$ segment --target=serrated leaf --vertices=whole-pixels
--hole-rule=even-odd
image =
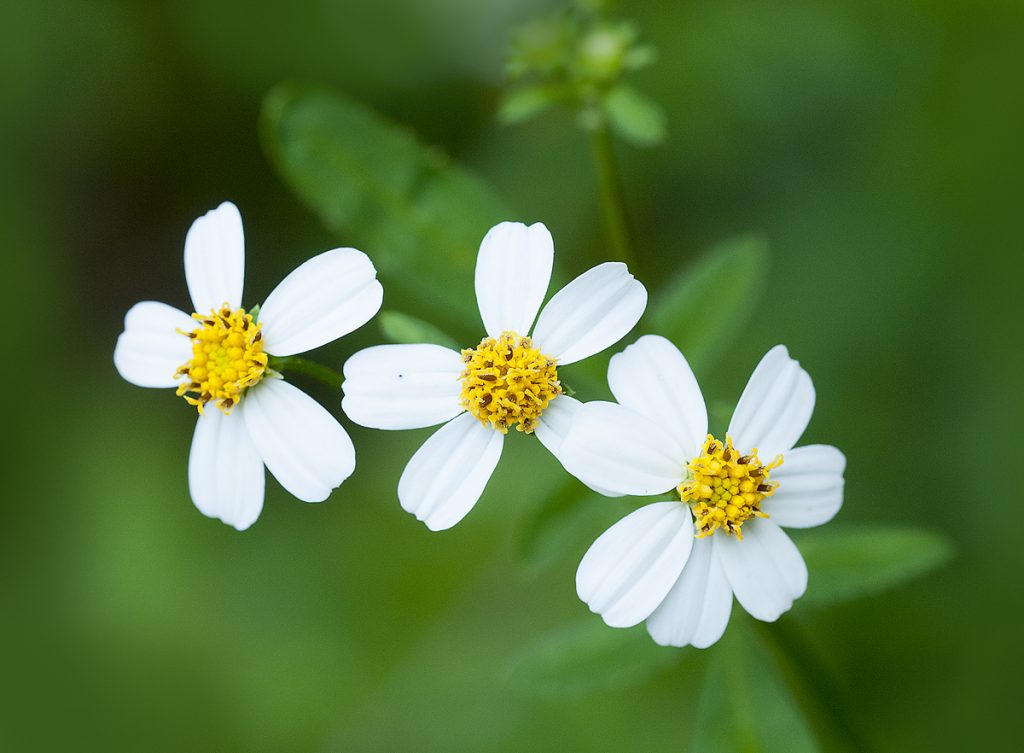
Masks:
[[[797,543],[809,570],[808,590],[800,602],[807,605],[824,605],[842,602],[894,588],[924,575],[950,561],[954,548],[947,537],[936,532],[904,527],[866,526],[853,528],[836,528],[817,530],[799,537]]]
[[[614,130],[626,140],[638,146],[650,146],[661,142],[665,138],[666,120],[664,112],[658,104],[648,97],[630,86],[622,84],[610,90],[603,100],[603,108]]]
[[[476,316],[472,284],[475,255],[481,239],[490,227],[513,216],[504,203],[480,180],[458,166],[439,150],[424,145],[408,130],[343,95],[316,88],[285,84],[275,88],[265,98],[261,120],[261,133],[265,151],[285,182],[343,243],[357,245],[371,256],[388,290],[453,316],[453,322]]]
[[[416,344],[423,343],[436,344],[456,350],[460,349],[458,343],[440,329],[416,317],[395,311],[384,311],[379,312],[376,320],[383,336],[392,343],[405,344]]]
[[[642,625],[627,629],[610,628],[594,615],[567,626],[533,644],[528,645],[513,663],[509,682],[524,692],[545,697],[572,697],[635,683],[681,660],[687,652],[659,646],[651,639]]]
[[[698,708],[695,740],[691,749],[693,753],[720,753],[725,750],[740,753],[817,753],[820,749],[809,724],[771,659],[766,647],[739,620],[735,621],[718,645],[712,649],[714,653]]]
[[[685,268],[659,291],[648,308],[650,330],[666,336],[680,348],[692,366],[705,369],[743,329],[759,300],[769,261],[767,243],[754,235],[742,235],[721,242],[693,264]]]

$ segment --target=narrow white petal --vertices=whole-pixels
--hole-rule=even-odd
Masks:
[[[483,239],[478,253],[475,276],[475,287],[478,305],[487,334],[496,338],[504,331],[513,331],[521,335],[527,335],[535,319],[549,284],[553,260],[553,240],[547,228],[541,223],[531,225],[515,222],[503,222],[493,227]]]
[[[697,456],[707,434],[708,421],[705,403],[696,379],[685,358],[669,340],[661,336],[647,335],[611,358],[608,370],[609,387],[619,403],[653,420],[673,434],[691,458]]]
[[[283,356],[306,352],[343,336],[363,325],[377,313],[382,303],[384,289],[376,279],[376,271],[367,254],[352,248],[341,248],[325,252],[308,260],[291,272],[270,294],[261,308],[259,318],[262,323],[266,351],[274,355]]]
[[[778,453],[785,453],[793,447],[805,429],[812,415],[815,401],[815,392],[810,376],[789,354],[785,346],[777,345],[763,357],[750,378],[737,405],[728,430],[736,447],[744,452],[757,448],[762,462],[769,463]]]
[[[399,481],[398,494],[402,507],[425,523],[430,530],[436,531],[448,529],[463,519],[479,499],[500,458],[504,435],[483,425],[468,412],[451,421],[433,434],[410,459]]]
[[[224,202],[217,208],[209,211],[193,223],[186,236],[184,258],[186,280],[195,311],[204,315],[226,303],[234,310],[241,306],[244,276],[244,238],[241,218],[237,207],[232,202]]]
[[[823,524],[831,520],[842,506],[844,487],[845,456],[837,448],[826,445],[810,445],[793,449],[785,455],[783,465],[771,473],[771,479],[780,483],[775,493],[763,502],[763,508],[778,525],[786,527],[807,528]]]
[[[343,366],[344,375],[342,408],[351,420],[363,426],[381,429],[409,429],[426,427],[447,421],[463,411],[459,400],[461,385],[459,378],[465,366],[459,353],[439,345],[427,344],[396,344],[370,347],[355,353]]]
[[[541,312],[533,336],[536,346],[545,354],[557,360],[560,366],[581,360],[605,349],[625,336],[639,320],[645,309],[647,301],[647,290],[629,273],[625,264],[617,262],[607,262],[589,270],[573,280],[552,297]]]
[[[690,645],[705,649],[719,640],[727,625],[731,611],[732,593],[711,537],[694,540],[693,549],[681,574],[664,600],[647,621],[647,630],[654,640],[661,645],[680,647]]]
[[[308,502],[324,501],[335,488],[351,475],[355,467],[355,453],[353,445],[346,431],[330,413],[308,395],[283,380],[270,378],[250,389],[235,410],[241,412],[257,450],[270,471],[284,488],[299,499]]]
[[[235,412],[227,416],[211,406],[198,419],[189,456],[188,473],[190,493],[195,506],[206,516],[219,519],[239,530],[245,530],[253,524],[261,513],[264,498],[265,478],[263,463],[249,435],[243,418]]]
[[[679,502],[669,501],[650,504],[631,513],[603,533],[585,554],[577,571],[576,582],[578,596],[611,627],[629,627],[646,619],[661,603],[675,582],[686,563],[694,540],[694,528],[689,507]]]
[[[796,547],[778,525],[767,519],[753,519],[743,524],[743,541],[728,535],[714,534],[715,541],[728,581],[740,604],[755,618],[770,622],[774,621],[791,607],[794,600],[805,593],[807,581],[807,569],[802,557]]]
[[[191,332],[198,323],[180,310],[159,302],[147,301],[136,304],[126,313],[124,330],[118,338],[114,353],[114,364],[122,378],[140,387],[164,388],[177,386],[180,380],[174,377],[177,368],[192,358],[191,340],[180,332]]]
[[[595,401],[583,404],[576,410],[558,453],[559,460],[569,472],[591,487],[605,489],[617,493],[643,496],[663,493],[677,486],[683,479],[686,454],[673,437],[650,419],[615,403]]]
[[[581,402],[567,395],[561,395],[552,401],[541,415],[537,422],[534,433],[544,447],[550,451],[555,458],[562,462],[561,455],[562,445],[571,425],[572,420],[577,410],[582,406]],[[593,490],[606,496],[614,497],[623,495],[606,489],[590,486]]]

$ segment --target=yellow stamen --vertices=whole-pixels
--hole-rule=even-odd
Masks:
[[[462,375],[461,405],[484,424],[505,433],[509,427],[518,424],[518,430],[527,433],[532,432],[539,417],[552,399],[563,393],[558,380],[555,360],[544,355],[534,347],[530,338],[506,331],[497,339],[487,337],[474,349],[463,349],[462,355],[466,368]]]
[[[731,437],[727,436],[724,444],[709,434],[703,446],[701,454],[687,465],[687,479],[677,487],[680,498],[691,506],[698,530],[698,538],[709,536],[719,529],[742,540],[741,528],[743,523],[753,517],[768,518],[760,508],[761,501],[775,493],[779,483],[769,481],[770,471],[783,464],[781,453],[769,465],[761,465],[756,447],[747,455],[742,455],[733,448]]]
[[[231,408],[239,402],[245,390],[261,380],[267,368],[268,357],[263,351],[261,325],[253,322],[253,316],[240,309],[233,312],[226,302],[219,311],[211,310],[210,315],[191,314],[202,325],[191,332],[180,333],[192,339],[193,358],[178,368],[175,376],[187,376],[188,380],[179,385],[177,393],[202,414],[206,404],[212,402],[225,414],[230,413]]]

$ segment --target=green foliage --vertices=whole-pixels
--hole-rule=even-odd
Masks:
[[[603,108],[613,129],[622,137],[637,146],[655,145],[665,138],[666,120],[664,112],[658,104],[632,87],[621,83],[611,90],[603,99]]]
[[[819,747],[803,714],[762,644],[741,621],[734,619],[722,640],[713,648],[714,660],[709,668],[697,714],[696,734],[691,753],[719,753],[726,751],[744,753],[815,753]]]
[[[685,654],[676,649],[661,647],[653,642],[642,625],[627,629],[609,628],[595,615],[563,628],[529,645],[514,661],[509,682],[524,692],[546,697],[572,697],[638,682],[665,668],[678,663]]]
[[[759,236],[741,235],[723,241],[667,283],[653,299],[647,310],[648,330],[664,335],[683,351],[692,366],[707,367],[735,337],[740,334],[753,312],[760,296],[769,260],[767,243]]]
[[[457,350],[461,348],[455,339],[449,336],[440,329],[431,324],[413,316],[395,311],[381,310],[378,315],[376,320],[383,336],[392,343],[407,344],[428,343],[440,345]]]
[[[954,550],[949,538],[939,533],[906,527],[865,526],[853,528],[828,527],[799,538],[797,542],[810,572],[808,591],[799,603],[809,605],[828,605],[878,593],[901,585],[924,575],[950,561]]]
[[[275,88],[265,98],[261,122],[262,140],[269,158],[291,189],[341,239],[371,249],[385,286],[435,310],[476,316],[471,284],[476,251],[487,229],[513,214],[484,183],[458,166],[438,150],[421,144],[411,132],[344,96],[321,89],[287,84]]]

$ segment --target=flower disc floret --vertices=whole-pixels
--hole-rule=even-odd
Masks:
[[[462,406],[484,424],[505,433],[512,426],[525,433],[532,433],[538,419],[552,399],[563,393],[557,376],[556,361],[544,355],[534,347],[530,338],[506,330],[497,338],[485,337],[476,348],[462,350],[462,357],[466,367],[461,376],[462,386],[460,399]]]
[[[762,465],[754,448],[748,455],[741,455],[733,446],[731,437],[727,436],[724,444],[709,434],[703,446],[701,454],[687,465],[687,479],[677,487],[681,500],[690,504],[698,531],[697,537],[702,538],[721,530],[742,540],[741,528],[744,522],[754,517],[768,518],[760,508],[761,500],[773,495],[779,483],[770,481],[770,471],[783,463],[783,457],[779,454],[769,465]]]
[[[202,324],[197,329],[183,334],[192,339],[193,358],[178,368],[176,375],[189,378],[178,386],[177,393],[202,414],[205,406],[212,401],[225,415],[238,403],[246,389],[258,383],[267,371],[268,356],[263,351],[263,339],[260,324],[254,322],[252,315],[240,309],[233,312],[227,303],[218,311],[214,310],[208,315],[194,313],[191,317]]]

